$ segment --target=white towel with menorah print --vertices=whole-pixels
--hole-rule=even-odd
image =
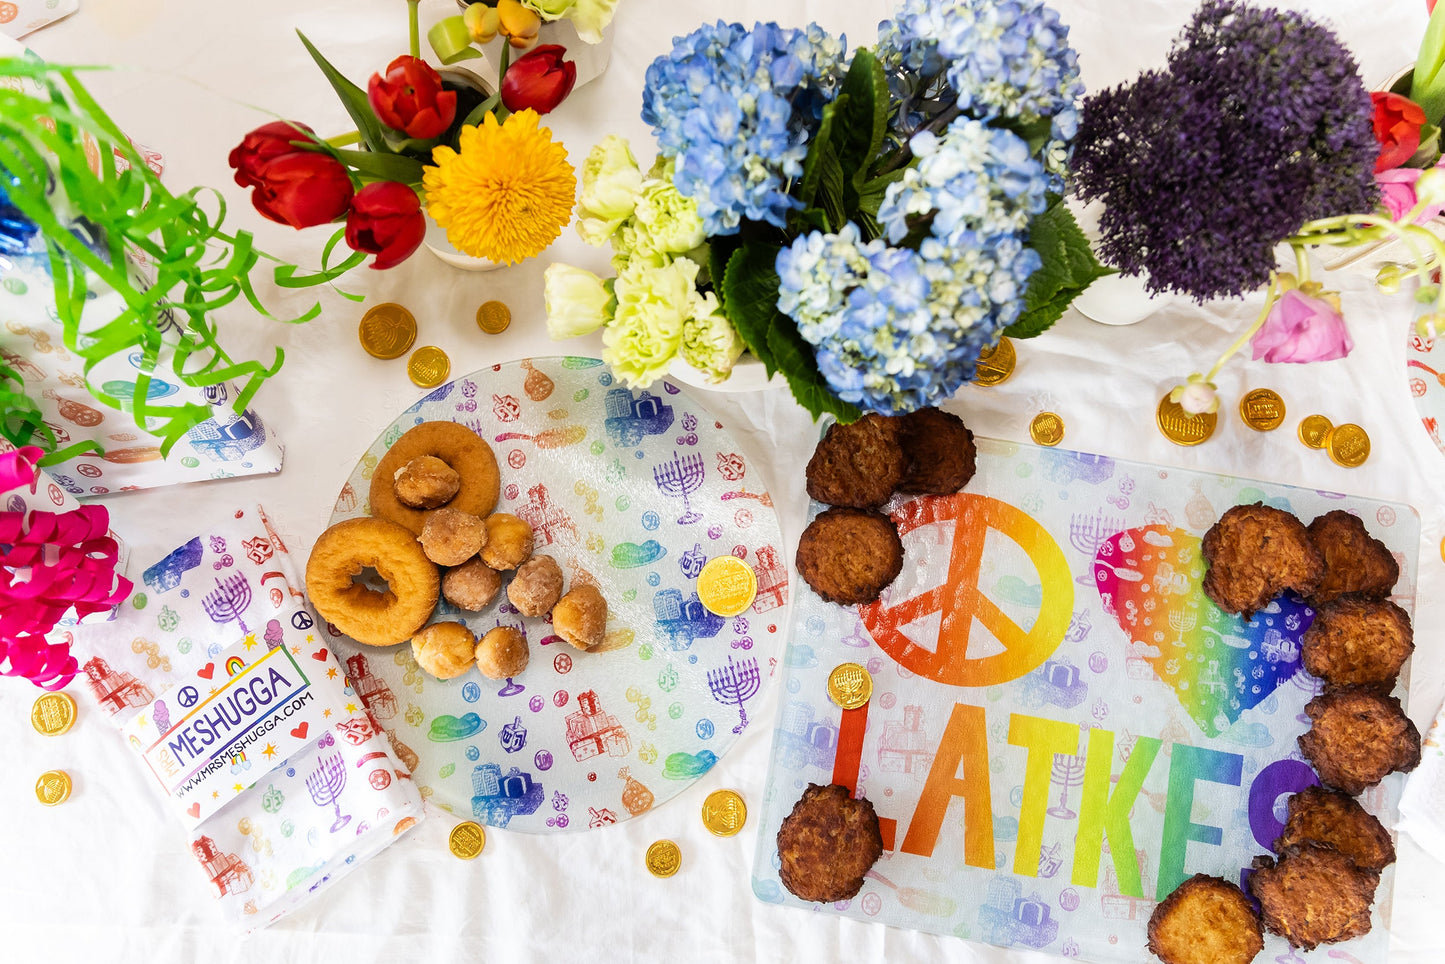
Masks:
[[[209,765],[202,797],[236,795],[213,813],[197,811],[189,846],[225,915],[250,930],[274,921],[354,869],[422,819],[422,801],[408,771],[412,754],[378,727],[366,708],[379,698],[364,657],[353,657],[343,669],[329,649],[327,629],[307,605],[286,546],[260,507],[236,511],[135,575],[137,593],[112,622],[79,629],[74,647],[87,691],[141,753],[166,751],[157,734],[182,735],[182,723],[228,686],[264,670],[269,706],[284,707],[300,699],[280,700],[287,688],[268,669],[274,662],[289,681],[297,670],[317,687],[303,708],[320,710],[317,718],[279,712],[268,729],[260,716],[243,733],[261,732],[242,747],[239,741]],[[231,715],[257,712],[248,698],[227,703]],[[184,812],[200,800],[192,795],[181,800],[182,819],[191,824]],[[196,765],[190,763],[181,775],[189,780]]]

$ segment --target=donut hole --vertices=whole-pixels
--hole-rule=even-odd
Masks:
[[[370,566],[364,566],[352,575],[350,581],[353,586],[357,586],[368,592],[383,596],[392,590],[389,582],[378,570]]]

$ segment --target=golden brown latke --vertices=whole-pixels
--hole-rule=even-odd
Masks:
[[[1239,887],[1219,877],[1196,874],[1178,887],[1156,906],[1148,924],[1148,950],[1166,964],[1248,964],[1263,948],[1262,925],[1254,908]]]
[[[1312,722],[1312,728],[1298,738],[1298,745],[1325,785],[1356,795],[1379,782],[1391,772],[1412,770],[1419,763],[1421,754],[1419,732],[1403,711],[1397,698],[1382,695],[1367,687],[1350,686],[1332,690],[1311,700],[1304,709]]]
[[[1412,626],[1408,614],[1389,601],[1343,596],[1321,605],[1301,641],[1302,663],[1310,674],[1334,686],[1369,685],[1387,693],[1392,689],[1403,664],[1414,650]]]
[[[976,470],[976,451],[972,433],[959,417],[934,407],[926,407],[899,417],[899,441],[905,455],[907,467],[896,491],[907,493],[949,495],[959,491],[973,476]]]
[[[873,602],[897,576],[902,568],[903,548],[894,522],[880,513],[847,508],[831,508],[819,514],[807,527],[800,538],[796,556],[797,571],[811,588],[826,601],[849,605]]]
[[[1324,560],[1309,538],[1307,530],[1292,513],[1258,503],[1251,505],[1237,505],[1227,510],[1203,538],[1203,554],[1209,565],[1203,585],[1206,594],[1223,610],[1249,618],[1282,591],[1289,588],[1305,596],[1315,589],[1324,573]]]
[[[1370,535],[1359,518],[1342,510],[1333,510],[1312,521],[1307,530],[1311,540],[1325,560],[1325,574],[1309,600],[1317,605],[1348,593],[1358,593],[1372,599],[1382,599],[1388,596],[1399,576],[1399,565],[1386,546]]]
[[[777,836],[781,881],[790,892],[805,901],[830,902],[851,899],[862,889],[865,874],[882,854],[882,837],[874,808],[867,799],[853,799],[846,786],[810,784],[780,827]]]
[[[903,476],[906,460],[899,442],[899,422],[871,412],[857,421],[848,425],[834,423],[818,444],[806,470],[806,488],[810,497],[826,504],[864,509],[881,506],[889,499]]]
[[[1274,851],[1281,852],[1291,846],[1310,841],[1327,845],[1349,857],[1354,864],[1362,869],[1378,871],[1394,862],[1396,855],[1390,835],[1377,818],[1368,812],[1348,794],[1318,786],[1312,786],[1291,796],[1288,802],[1288,817],[1283,833],[1274,843]]]
[[[1260,901],[1264,925],[1270,932],[1283,937],[1293,946],[1308,951],[1321,944],[1338,942],[1366,934],[1371,928],[1370,908],[1379,878],[1379,871],[1360,869],[1343,853],[1321,844],[1308,842],[1286,848],[1277,861],[1267,855],[1254,858],[1254,871],[1249,880],[1250,891]]]

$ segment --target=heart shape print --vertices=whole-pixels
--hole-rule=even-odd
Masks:
[[[1164,525],[1152,525],[1118,532],[1099,547],[1093,563],[1094,577],[1105,611],[1113,616],[1128,636],[1130,669],[1144,662],[1159,679],[1171,687],[1183,707],[1206,735],[1214,738],[1235,723],[1243,712],[1259,703],[1300,670],[1300,639],[1313,620],[1314,610],[1292,594],[1280,595],[1249,621],[1220,609],[1201,589],[1205,568],[1200,539],[1187,531]]]
[[[309,728],[309,723],[304,721],[290,731],[292,736],[298,739],[303,739],[305,738]]]

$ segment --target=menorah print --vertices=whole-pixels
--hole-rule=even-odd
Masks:
[[[1170,628],[1178,634],[1175,645],[1181,647],[1185,645],[1183,640],[1184,634],[1194,629],[1198,623],[1199,612],[1197,608],[1187,607],[1182,609],[1171,606],[1169,609],[1168,620]]]
[[[238,623],[243,634],[249,632],[242,617],[252,598],[252,591],[246,576],[240,572],[235,572],[223,580],[216,579],[217,588],[203,596],[202,603],[205,612],[214,622],[222,625],[233,620]]]
[[[1078,815],[1068,807],[1068,793],[1070,788],[1082,785],[1084,778],[1084,761],[1080,756],[1064,754],[1055,754],[1051,774],[1051,782],[1061,787],[1058,805],[1047,808],[1047,814],[1064,819],[1072,819]]]
[[[756,658],[745,658],[736,664],[730,654],[727,665],[707,672],[707,681],[714,699],[725,706],[737,705],[740,715],[740,723],[731,729],[734,734],[740,733],[748,724],[744,703],[758,692],[760,685],[760,673]]]
[[[1099,546],[1125,527],[1122,519],[1105,515],[1101,507],[1092,517],[1083,513],[1076,513],[1071,516],[1070,525],[1070,541],[1074,548],[1091,557],[1095,556]]]
[[[705,463],[701,453],[692,453],[687,456],[679,457],[675,451],[673,457],[669,462],[653,467],[655,483],[659,491],[671,497],[680,497],[684,503],[684,514],[676,520],[678,525],[687,525],[701,520],[704,516],[690,508],[689,495],[700,487],[705,478]]]
[[[349,823],[352,815],[343,815],[340,809],[338,799],[347,782],[346,762],[339,752],[324,758],[318,757],[318,768],[307,776],[305,783],[313,801],[318,807],[333,806],[336,818],[330,829],[330,833],[335,833]]]

